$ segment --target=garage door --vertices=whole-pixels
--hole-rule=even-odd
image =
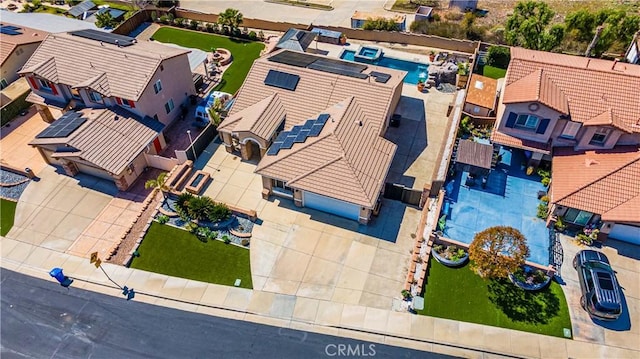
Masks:
[[[610,232],[608,237],[611,238],[640,245],[640,227],[636,226],[627,225],[619,224],[615,224]]]
[[[112,180],[114,179],[105,171],[101,169],[94,167],[82,164],[80,164],[76,162],[78,168],[80,172],[94,176],[105,179]]]
[[[309,192],[304,192],[304,206],[336,215],[355,220],[359,220],[360,207],[357,205]]]

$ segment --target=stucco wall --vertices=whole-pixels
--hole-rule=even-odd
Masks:
[[[488,117],[491,110],[487,108],[469,103],[465,103],[463,111],[469,114],[476,115],[474,116]],[[476,107],[480,110],[477,112],[473,112]]]
[[[558,112],[546,106],[540,104],[538,111],[531,111],[528,107],[530,103],[517,103],[515,104],[507,104],[502,110],[501,116],[498,122],[498,128],[500,132],[524,139],[527,139],[542,143],[547,143],[551,137],[552,133],[558,133],[555,127],[559,127],[559,131],[562,131],[562,127],[558,125],[558,119],[561,114]],[[541,119],[547,118],[551,120],[544,134],[537,134],[535,129],[531,130],[527,130],[519,128],[509,128],[505,126],[510,112],[513,112],[517,114],[527,114],[536,116]]]
[[[37,48],[40,43],[25,44],[17,46],[14,50],[5,61],[2,65],[0,78],[5,79],[9,85],[20,77],[17,73],[19,71]],[[19,49],[23,51],[18,55]]]

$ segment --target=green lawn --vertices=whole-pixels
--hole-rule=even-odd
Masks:
[[[17,203],[15,202],[3,199],[0,199],[0,235],[5,236],[9,232],[12,227],[14,223],[15,211]]]
[[[197,48],[209,52],[213,48],[224,48],[230,50],[233,57],[233,61],[230,67],[224,72],[221,84],[216,87],[216,90],[227,92],[233,94],[240,88],[250,69],[255,59],[259,57],[264,45],[259,42],[250,42],[212,34],[167,27],[162,27],[153,35],[153,39],[162,42],[174,43],[184,47]]]
[[[563,337],[563,328],[572,328],[567,304],[561,286],[554,281],[546,288],[537,292],[528,292],[520,289],[507,280],[503,281],[485,281],[473,272],[468,264],[463,268],[452,269],[432,260],[425,292],[425,307],[419,314],[518,330],[559,337]]]
[[[133,260],[130,267],[173,276],[206,282],[232,286],[237,278],[241,279],[241,287],[252,289],[249,250],[216,240],[203,243],[194,235],[184,230],[154,222],[151,226],[138,250],[140,256]]]
[[[506,70],[491,66],[487,65],[486,64],[483,68],[483,75],[490,78],[497,79],[504,78],[506,75]]]

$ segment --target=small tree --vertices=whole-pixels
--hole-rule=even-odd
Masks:
[[[200,197],[194,196],[187,204],[188,208],[188,212],[189,216],[193,219],[200,220],[204,220],[208,219],[209,215],[214,210],[215,204],[211,198],[204,196]]]
[[[213,105],[209,109],[209,118],[211,123],[217,128],[218,125],[222,122],[222,118],[220,113],[222,110],[222,105],[221,101],[217,98],[216,98]]]
[[[105,12],[96,14],[96,23],[95,21],[96,26],[97,26],[101,28],[112,28],[116,26],[117,24],[117,20],[113,17],[109,11],[105,11]]]
[[[510,61],[510,49],[507,47],[494,45],[489,47],[487,55],[487,65],[497,67],[503,69],[507,69],[508,65]]]
[[[489,227],[476,235],[469,248],[469,257],[473,264],[474,271],[483,278],[504,278],[511,273],[524,264],[529,252],[525,237],[515,228],[503,226]]]
[[[168,188],[166,185],[166,181],[167,173],[163,172],[158,175],[156,179],[150,179],[145,182],[145,187],[146,189],[151,188],[155,188],[159,189],[162,195],[163,199],[165,198],[164,193],[164,192],[168,190]]]
[[[564,37],[564,32],[565,28],[563,24],[557,24],[549,26],[555,15],[555,13],[546,2],[538,1],[533,1],[529,0],[519,2],[514,9],[513,14],[508,17],[505,29],[505,37],[509,45],[520,46],[530,49],[546,51],[549,51],[558,46]]]

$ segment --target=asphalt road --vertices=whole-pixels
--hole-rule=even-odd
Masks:
[[[0,273],[1,308],[0,355],[3,359],[20,358],[241,358],[313,358],[350,357],[339,353],[342,344],[343,354],[358,352],[358,357],[393,358],[453,358],[445,355],[423,352],[344,338],[280,328],[177,310],[95,293],[75,288],[65,289],[52,280],[45,281],[3,269]]]

